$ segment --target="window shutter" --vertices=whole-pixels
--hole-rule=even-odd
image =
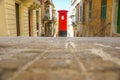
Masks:
[[[80,4],[80,22],[82,22],[82,6]]]
[[[84,22],[85,18],[85,4],[84,3],[80,5],[80,22]]]
[[[92,0],[90,0],[89,3],[89,19],[93,18],[92,17]]]
[[[101,0],[101,19],[106,19],[106,15],[107,5],[107,0]]]

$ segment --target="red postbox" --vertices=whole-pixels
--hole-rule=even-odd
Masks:
[[[59,10],[58,12],[58,16],[59,20],[58,18],[59,24],[59,36],[64,37],[68,36],[67,35],[67,12],[69,11],[65,10]]]

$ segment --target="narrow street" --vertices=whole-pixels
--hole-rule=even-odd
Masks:
[[[120,0],[0,0],[0,58],[0,80],[120,80],[120,22]]]
[[[113,38],[109,37],[99,38],[100,37],[92,38],[94,37],[88,38],[63,38],[65,37],[57,38],[43,37],[45,38],[37,37],[33,37],[35,38],[29,37],[3,37],[5,38],[0,38],[0,80],[120,80],[120,38]]]

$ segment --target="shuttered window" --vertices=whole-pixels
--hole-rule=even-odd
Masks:
[[[92,0],[90,0],[89,3],[89,19],[93,18],[92,17]]]
[[[83,3],[84,4],[80,4],[80,22],[84,22],[85,18],[85,4]]]
[[[106,19],[106,15],[107,5],[107,0],[101,0],[101,19]]]
[[[82,6],[80,6],[80,22],[82,22],[82,18],[83,14],[82,15],[83,9],[82,11]]]
[[[76,7],[76,23],[80,22],[79,21],[79,10],[77,5]]]

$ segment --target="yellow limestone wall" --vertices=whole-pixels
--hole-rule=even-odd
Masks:
[[[6,23],[6,16],[3,14],[5,14],[5,10],[4,7],[5,9],[4,0],[0,0],[0,11],[1,9],[0,14],[0,36],[8,36],[8,33]]]
[[[16,36],[16,21],[15,8],[15,1],[13,0],[5,0],[5,4],[4,2],[5,6],[5,10],[6,14],[5,12],[6,19],[6,23],[7,21],[6,25],[8,29],[8,35],[11,36]]]
[[[19,18],[20,24],[20,36],[29,36],[29,27],[28,12],[28,8],[29,10],[28,6],[27,6],[20,0],[0,0],[0,11],[1,9],[0,14],[0,36],[17,36],[16,21],[16,14],[15,7],[15,3],[19,4],[19,13],[20,11],[19,15],[20,14]],[[31,24],[32,24],[31,26],[33,30],[33,36],[37,36],[36,23],[36,10],[32,10],[32,20]],[[41,27],[40,21],[39,24]],[[41,17],[40,15],[39,19]],[[41,12],[40,13],[41,15]]]
[[[85,5],[85,15],[84,13],[85,17],[85,21],[82,25],[81,23],[80,26],[82,29],[82,31],[80,35],[85,36],[95,36],[95,34],[99,32],[102,28],[103,27],[109,23],[111,23],[112,19],[112,5],[113,1],[111,0],[107,0],[107,8],[106,15],[107,15],[105,20],[101,20],[101,0],[92,0],[92,19],[89,20],[89,2],[86,2]],[[108,25],[106,29],[104,29],[106,30],[102,32],[97,35],[98,36],[110,36],[111,34],[111,25],[112,24]]]
[[[28,13],[28,8],[25,6],[21,4],[20,5],[20,28],[21,26],[20,30],[21,36],[29,36],[29,26]]]

